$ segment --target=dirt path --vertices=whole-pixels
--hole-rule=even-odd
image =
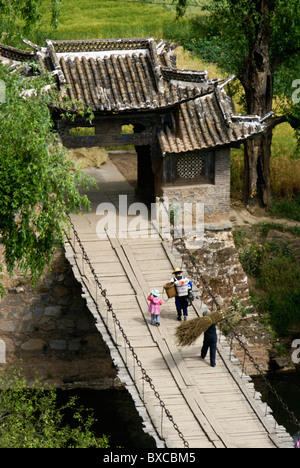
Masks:
[[[137,186],[137,155],[135,151],[109,151],[109,158],[114,164],[128,182],[135,187]]]
[[[274,218],[266,214],[265,210],[262,210],[255,215],[250,213],[246,208],[233,206],[235,207],[231,207],[231,220],[234,224],[236,226],[253,225],[262,222],[266,222],[280,224],[290,227],[296,227],[294,226],[300,227],[300,222],[295,221],[286,219]]]

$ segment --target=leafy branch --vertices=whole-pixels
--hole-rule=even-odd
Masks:
[[[66,159],[66,152],[53,128],[49,104],[55,105],[53,79],[49,74],[40,75],[35,71],[30,79],[17,73],[9,73],[8,69],[0,64],[0,78],[6,83],[6,98],[4,103],[0,104],[0,129],[1,143],[0,166],[0,242],[4,248],[4,256],[8,272],[12,273],[16,267],[20,268],[26,276],[29,272],[34,285],[42,274],[46,265],[50,263],[55,247],[64,242],[64,229],[68,224],[67,211],[78,212],[89,207],[89,201],[81,190],[93,184],[93,180],[77,169],[74,163]],[[84,115],[85,111],[90,119],[93,115],[79,103],[65,102],[65,113],[68,117],[69,108]],[[44,90],[53,90],[49,93]]]

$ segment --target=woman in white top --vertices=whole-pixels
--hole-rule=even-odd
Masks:
[[[189,299],[188,294],[192,289],[192,282],[187,278],[182,275],[183,271],[179,268],[175,268],[174,272],[172,273],[176,276],[169,281],[174,282],[176,288],[177,294],[175,298],[175,304],[177,312],[177,318],[180,322],[182,318],[182,313],[183,311],[184,320],[186,320],[188,315],[188,309]]]

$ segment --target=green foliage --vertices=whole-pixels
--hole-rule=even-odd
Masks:
[[[258,28],[261,24],[270,25],[272,30],[270,46],[271,59],[272,63],[284,63],[299,52],[300,28],[299,24],[300,8],[298,0],[278,0],[274,2],[275,8],[267,15],[264,10],[260,11],[260,3],[255,0],[240,0],[236,1],[228,0],[213,0],[205,3],[202,8],[206,14],[200,14],[189,18],[190,26],[190,39],[194,44],[198,44],[198,54],[207,54],[226,70],[241,75],[245,57],[249,56],[257,34]],[[177,0],[177,7],[179,12],[184,13],[188,2],[184,0]],[[204,52],[201,51],[204,45]]]
[[[279,225],[271,223],[261,223],[251,229],[249,227],[246,233],[245,229],[235,230],[234,236],[236,244],[239,249],[239,255],[241,263],[246,273],[251,277],[255,279],[254,296],[257,297],[255,301],[264,321],[268,323],[279,336],[285,336],[291,334],[296,327],[300,322],[300,310],[299,306],[300,294],[300,268],[295,259],[287,242],[267,242],[264,240],[270,229],[293,232],[294,235],[300,236],[299,230],[295,231]]]
[[[239,258],[242,265],[246,272],[251,276],[255,278],[259,277],[261,270],[262,263],[265,255],[265,249],[260,246],[253,245],[248,246],[239,253]]]
[[[300,268],[293,260],[290,254],[285,253],[283,249],[277,251],[276,255],[272,254],[265,257],[258,280],[257,286],[262,290],[268,293],[261,298],[260,307],[268,316],[269,322],[273,329],[281,336],[285,336],[292,332],[294,327],[300,322],[300,310],[299,306],[300,300]]]
[[[269,43],[264,45],[270,54],[271,71],[274,75],[274,93],[277,97],[277,111],[287,116],[288,121],[295,128],[299,149],[300,141],[299,137],[300,119],[300,102],[293,101],[293,85],[300,76],[300,52],[299,48],[300,38],[300,4],[298,0],[278,0],[270,4],[270,13],[266,15],[265,10],[261,8],[262,3],[255,0],[211,0],[202,8],[207,10],[205,15],[201,14],[190,18],[188,27],[177,29],[177,39],[181,40],[184,47],[192,51],[205,60],[215,62],[227,73],[234,73],[241,81],[247,68],[247,59],[255,62],[259,72],[260,67],[260,56],[253,54],[253,45],[258,38],[258,31],[260,26],[270,27],[271,32]],[[184,12],[185,6],[185,0],[177,0],[178,7]]]
[[[8,367],[1,375],[0,380],[0,448],[108,448],[108,437],[96,438],[91,428],[95,421],[90,412],[81,408],[76,408],[76,398],[72,398],[63,407],[58,407],[56,400],[56,392],[54,388],[42,386],[40,382],[36,381],[33,386],[29,388],[20,370]],[[63,421],[67,410],[72,416],[72,427]]]
[[[52,16],[51,23],[56,30],[58,27],[58,21],[62,11],[62,5],[61,7],[62,0],[52,0]]]
[[[264,309],[269,315],[269,323],[279,336],[288,336],[293,334],[298,329],[300,321],[300,314],[299,310],[300,294],[299,290],[289,292],[280,290],[272,292],[265,300],[261,301],[260,307]]]
[[[185,14],[188,4],[188,0],[178,0],[176,3],[176,11],[178,16],[181,16]],[[175,0],[172,2],[175,3]]]
[[[300,237],[300,228],[297,226],[288,226],[275,222],[260,222],[262,223],[257,223],[254,227],[255,229],[259,231],[260,235],[264,238],[266,238],[270,230],[275,230],[281,232],[286,232],[291,234],[296,237]]]
[[[277,199],[273,200],[270,209],[270,213],[274,216],[278,218],[282,217],[283,218],[288,218],[300,222],[300,194],[293,199]]]
[[[281,218],[287,218],[299,221],[300,213],[299,197],[300,193],[300,159],[297,150],[297,142],[293,128],[286,122],[275,127],[273,131],[272,146],[272,156],[270,163],[272,194],[273,200],[269,208],[269,212],[274,216]],[[243,149],[231,149],[231,196],[236,200],[242,198],[243,181],[244,171],[244,154]]]
[[[0,42],[9,44],[10,45],[21,46],[24,37],[33,41],[37,41],[40,36],[39,30],[41,29],[42,21],[42,10],[43,0],[0,0]],[[60,12],[60,5],[62,0],[51,0],[50,8],[51,14],[51,27],[56,28],[58,24],[58,19]]]
[[[51,32],[51,36],[47,35],[53,39],[93,39],[127,37],[152,37],[161,38],[163,33],[163,25],[168,22],[173,23],[176,17],[175,6],[165,6],[162,0],[158,0],[138,2],[132,2],[113,0],[69,0],[61,3],[61,12],[58,23],[58,29]],[[51,21],[50,12],[51,4],[51,0],[44,0],[42,10],[44,19],[41,30],[46,30],[47,26],[47,21]]]
[[[66,211],[78,211],[83,207],[88,208],[89,202],[86,196],[80,194],[79,187],[87,186],[92,181],[74,167],[74,163],[66,159],[65,152],[53,130],[53,124],[48,104],[55,97],[44,90],[45,85],[53,85],[50,77],[37,74],[28,79],[16,73],[12,74],[4,67],[0,65],[0,78],[6,83],[6,101],[0,105],[0,128],[1,142],[0,165],[0,228],[1,242],[4,247],[6,264],[9,272],[19,266],[25,274],[29,271],[34,283],[51,259],[55,246],[63,242],[67,218]],[[21,93],[32,90],[27,97]]]

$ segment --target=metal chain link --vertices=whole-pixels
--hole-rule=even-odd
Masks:
[[[113,306],[108,297],[106,289],[104,289],[97,275],[89,257],[85,250],[78,233],[76,229],[69,216],[69,222],[75,237],[77,241],[82,252],[82,256],[85,261],[88,265],[90,269],[92,275],[99,290],[105,301],[108,313],[109,311],[115,323],[118,327],[121,333],[123,338],[132,354],[133,357],[141,371],[142,375],[142,379],[148,383],[155,396],[159,401],[160,406],[164,411],[167,417],[172,424],[178,435],[182,441],[185,448],[189,448],[189,443],[185,439],[183,435],[170,412],[167,408],[159,393],[156,389],[150,377],[147,373],[141,362],[138,357],[125,332],[116,314],[113,309]],[[93,300],[99,314],[100,316],[100,311],[97,303],[90,293],[92,300]],[[70,238],[66,232],[66,236],[74,252],[75,252]]]
[[[295,425],[299,428],[300,424],[295,415],[288,407],[272,385],[266,377],[264,373],[251,355],[249,351],[239,337],[232,326],[227,319],[224,321],[237,341],[240,346],[244,351],[250,361],[261,376],[269,390],[273,393],[277,400],[288,414],[291,419]],[[185,253],[188,257],[206,289],[218,311],[222,310],[219,304],[210,287],[201,272],[193,256],[187,247],[182,237],[179,240],[183,249]]]

